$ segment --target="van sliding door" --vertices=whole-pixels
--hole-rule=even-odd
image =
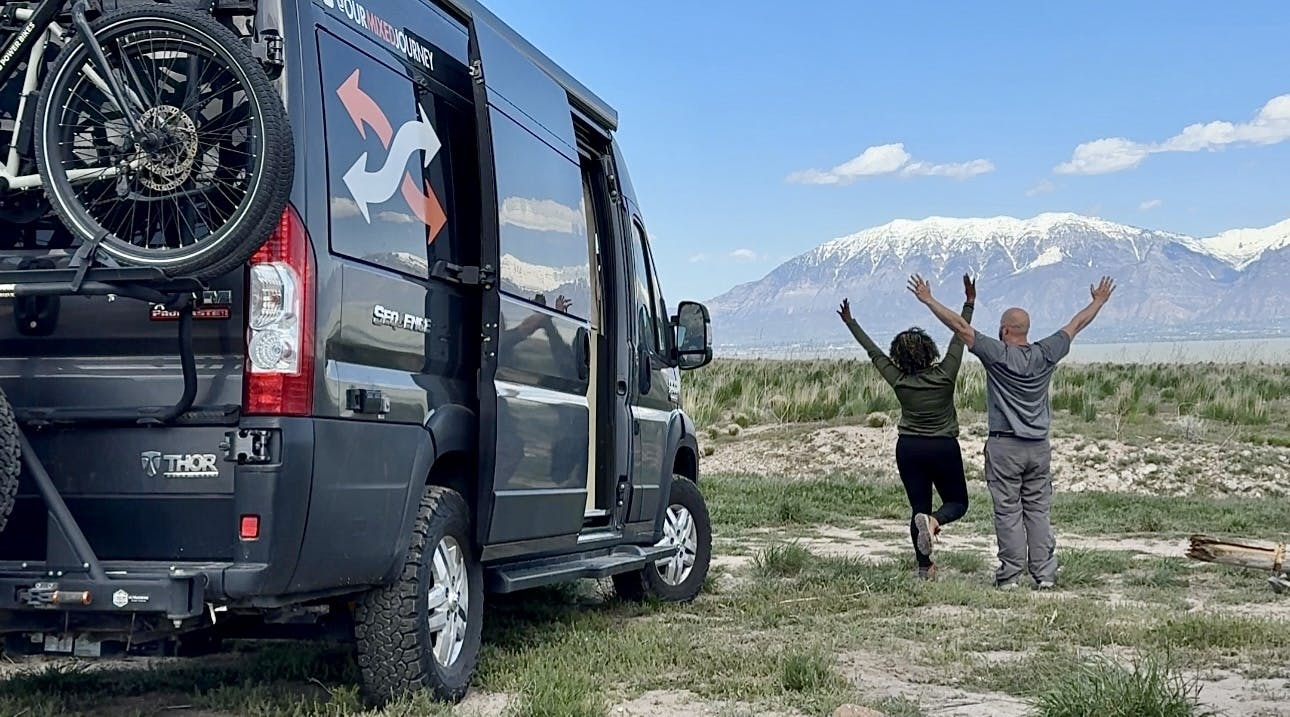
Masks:
[[[496,401],[492,511],[486,542],[492,545],[553,538],[573,539],[582,527],[587,499],[590,364],[591,262],[582,180],[568,98],[557,84],[486,25],[475,25],[486,88],[496,191],[500,304],[494,374]]]

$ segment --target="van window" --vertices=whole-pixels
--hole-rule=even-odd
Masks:
[[[671,328],[669,316],[658,279],[658,274],[648,239],[643,237],[649,263],[651,294],[651,298],[654,314],[653,318],[656,331],[656,339],[660,356],[666,358],[671,354],[673,335]]]
[[[664,355],[663,347],[658,330],[658,321],[657,306],[652,288],[653,281],[650,274],[647,249],[644,242],[644,235],[637,222],[633,222],[631,228],[631,246],[633,266],[632,286],[638,337],[641,344],[655,354],[660,356]]]
[[[491,123],[494,145],[498,197],[501,262],[500,273],[502,290],[513,297],[541,305],[581,319],[590,318],[593,308],[590,303],[590,251],[581,172],[579,167],[501,112],[493,109]]]
[[[455,261],[458,242],[473,214],[463,203],[471,194],[472,181],[458,176],[468,168],[455,166],[473,161],[473,121],[454,95],[413,81],[405,72],[394,69],[320,30],[319,39],[327,158],[331,241],[335,252],[420,278],[428,278],[430,266],[437,260]]]

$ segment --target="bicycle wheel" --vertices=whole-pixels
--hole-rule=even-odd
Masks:
[[[173,276],[217,277],[246,261],[275,229],[289,196],[294,173],[294,143],[285,110],[267,75],[240,38],[214,20],[198,12],[148,4],[105,16],[92,23],[93,34],[123,88],[139,126],[136,132],[91,59],[90,50],[79,34],[63,48],[43,84],[36,115],[35,150],[47,197],[58,216],[82,242],[101,235],[100,250],[123,265],[156,267]]]
[[[21,472],[21,453],[18,427],[11,407],[4,393],[0,390],[0,532],[4,529],[14,506]]]

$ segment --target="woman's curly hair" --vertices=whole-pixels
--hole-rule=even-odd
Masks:
[[[899,333],[893,338],[890,349],[890,357],[894,365],[905,374],[911,375],[920,373],[932,367],[940,357],[939,350],[933,339],[920,327],[913,327]]]

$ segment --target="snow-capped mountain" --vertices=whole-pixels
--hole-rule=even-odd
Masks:
[[[500,284],[502,289],[514,295],[533,300],[556,309],[558,300],[562,295],[569,303],[567,311],[578,316],[587,316],[590,306],[589,265],[573,266],[550,266],[526,262],[510,254],[501,256]]]
[[[849,297],[854,315],[878,338],[917,324],[946,337],[938,322],[905,289],[909,274],[920,273],[930,281],[940,301],[956,309],[962,303],[962,274],[976,276],[979,294],[973,323],[992,335],[1004,308],[1021,305],[1031,313],[1034,336],[1056,330],[1089,301],[1088,287],[1103,275],[1112,275],[1120,288],[1086,336],[1107,341],[1290,330],[1290,279],[1258,270],[1263,262],[1283,258],[1290,272],[1290,243],[1283,237],[1290,222],[1236,237],[1231,233],[1205,240],[1072,214],[1054,212],[1027,219],[1004,217],[969,219],[933,217],[918,221],[899,220],[830,241],[777,267],[763,279],[736,287],[710,302],[718,343],[739,346],[846,346],[852,341],[835,314],[839,301]]]
[[[1243,268],[1261,258],[1266,252],[1275,251],[1290,246],[1290,218],[1275,225],[1260,229],[1234,229],[1209,238],[1203,239],[1200,243],[1205,251],[1230,263],[1237,268]]]
[[[555,267],[525,262],[510,254],[506,254],[501,257],[501,276],[505,288],[517,294],[553,293],[570,286],[580,284],[585,287],[588,283],[589,270],[587,265],[563,267]]]

